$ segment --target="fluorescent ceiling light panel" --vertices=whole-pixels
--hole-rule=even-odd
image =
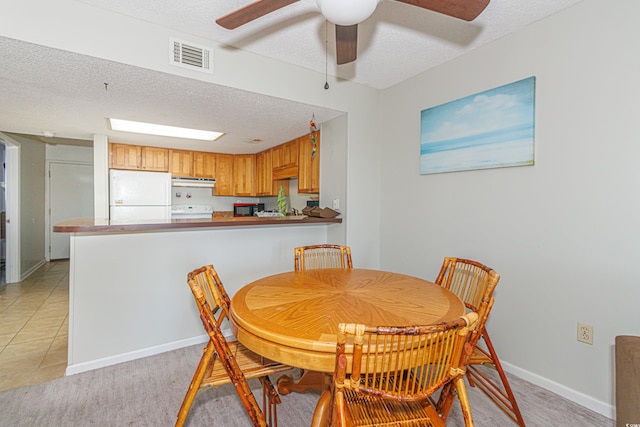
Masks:
[[[147,134],[172,137],[214,141],[225,133],[168,126],[131,121],[109,118],[111,130]]]

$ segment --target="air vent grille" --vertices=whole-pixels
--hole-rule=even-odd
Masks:
[[[174,65],[205,72],[212,73],[211,58],[213,49],[186,42],[175,39],[171,39],[171,63]]]

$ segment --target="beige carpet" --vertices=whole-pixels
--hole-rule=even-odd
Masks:
[[[0,392],[0,427],[38,426],[171,426],[175,423],[176,415],[201,354],[202,344],[146,358],[67,377],[46,383]],[[609,427],[614,425],[613,421],[516,377],[510,377],[528,427]],[[249,426],[250,422],[232,386],[225,386],[202,391],[197,396],[187,421],[187,426]],[[313,393],[284,395],[278,409],[278,420],[281,427],[309,426],[318,395]],[[487,398],[475,389],[469,388],[475,426],[482,427],[511,426],[515,425],[490,403]],[[448,421],[449,426],[464,426],[457,403]]]

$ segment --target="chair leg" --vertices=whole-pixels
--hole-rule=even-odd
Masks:
[[[448,382],[443,388],[440,394],[438,401],[435,406],[438,413],[443,420],[446,421],[452,406],[453,401],[455,397],[455,389],[452,383]]]
[[[478,348],[490,358],[499,376],[502,383],[502,389],[484,374],[480,372],[477,366],[470,364],[467,367],[467,375],[470,385],[477,387],[482,391],[507,415],[516,423],[521,427],[525,427],[525,423],[505,373],[502,367],[493,345],[486,330],[483,330],[482,336],[486,345],[488,352]]]
[[[459,377],[455,382],[455,386],[461,406],[463,417],[465,422],[465,426],[470,427],[474,427],[471,410],[465,385],[464,381],[464,377]]]
[[[277,419],[277,405],[281,403],[280,397],[268,376],[260,377],[260,381],[262,385],[263,403],[263,412],[269,426],[272,427],[277,427],[278,424]]]
[[[212,358],[215,351],[216,350],[210,340],[207,345],[203,350],[203,354],[198,365],[178,413],[178,417],[175,426],[179,427],[183,426],[196,395],[199,389]]]

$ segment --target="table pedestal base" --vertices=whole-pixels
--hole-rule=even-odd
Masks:
[[[305,370],[299,379],[295,380],[289,375],[283,375],[278,378],[277,383],[278,394],[285,395],[293,392],[304,393],[310,391],[316,391],[321,393],[320,397],[313,416],[311,427],[323,427],[327,425],[329,413],[329,407],[331,400],[331,394],[329,391],[330,382],[332,377],[330,374],[322,372]]]
[[[322,372],[305,370],[299,379],[295,380],[289,375],[283,375],[278,378],[277,383],[278,394],[285,395],[291,393],[291,392],[304,393],[308,391],[316,391],[321,393],[328,389],[331,375]]]

